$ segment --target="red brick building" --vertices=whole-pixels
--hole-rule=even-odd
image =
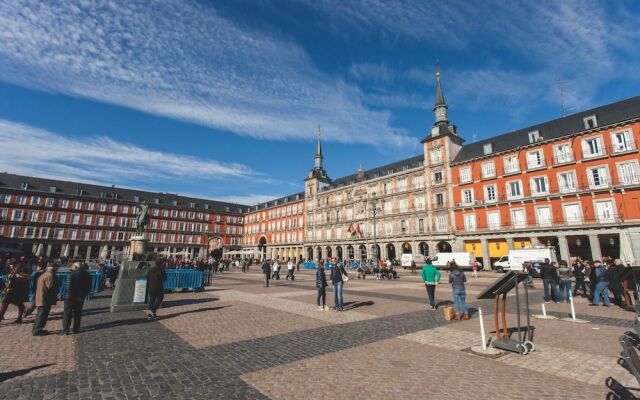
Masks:
[[[81,259],[112,258],[119,257],[128,250],[129,238],[134,235],[139,202],[149,203],[149,223],[146,234],[150,248],[163,255],[190,257],[204,257],[213,252],[220,256],[224,247],[230,249],[239,248],[243,231],[245,206],[229,203],[186,197],[172,194],[151,192],[30,177],[0,173],[0,247],[13,247],[55,258],[65,256]]]
[[[640,96],[462,146],[452,163],[454,218],[457,235],[457,248],[462,251],[472,251],[487,264],[505,254],[512,248],[539,246],[554,246],[560,259],[578,256],[588,259],[599,259],[605,256],[630,260],[640,251],[640,178],[638,143],[640,139]]]
[[[245,249],[253,249],[255,254],[261,254],[268,258],[285,260],[290,258],[299,259],[303,257],[304,226],[305,218],[304,193],[299,193],[277,199],[248,208],[245,214],[245,233],[242,244]]]

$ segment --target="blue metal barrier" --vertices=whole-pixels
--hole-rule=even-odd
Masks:
[[[86,298],[87,300],[92,299],[95,294],[104,291],[106,277],[104,273],[97,271],[89,271],[91,278],[91,289]],[[66,289],[66,279],[70,272],[67,271],[56,272],[59,282],[58,298],[63,300]],[[30,279],[29,288],[29,300],[33,301],[35,297],[35,283],[34,279]],[[7,277],[6,275],[0,276],[0,281],[5,282]]]
[[[188,289],[194,292],[202,290],[204,288],[205,280],[205,273],[201,271],[188,269],[168,269],[164,271],[167,273],[167,278],[163,285],[164,289],[169,291],[179,289]]]
[[[316,269],[316,263],[311,261],[306,261],[308,262],[304,262],[303,267],[304,265],[304,269]]]

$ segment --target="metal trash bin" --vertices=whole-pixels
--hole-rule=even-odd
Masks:
[[[146,261],[124,261],[121,266],[113,295],[111,301],[111,312],[143,310],[146,308],[146,297],[147,273],[151,266],[150,262]]]

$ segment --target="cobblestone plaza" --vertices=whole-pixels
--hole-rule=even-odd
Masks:
[[[632,314],[617,308],[589,307],[585,299],[576,298],[577,317],[590,321],[585,324],[533,319],[535,352],[525,356],[507,352],[494,359],[471,354],[468,349],[481,343],[477,307],[483,307],[487,337],[492,337],[491,302],[475,300],[477,295],[499,276],[488,271],[469,281],[466,292],[473,316],[467,321],[446,321],[441,310],[426,310],[424,287],[417,275],[402,271],[399,281],[350,279],[345,288],[346,312],[316,310],[313,271],[299,271],[295,281],[275,280],[270,288],[263,288],[261,275],[255,270],[246,274],[234,271],[216,275],[213,284],[203,292],[167,295],[158,321],[147,321],[144,312],[108,313],[109,291],[86,303],[83,332],[72,336],[51,335],[30,340],[30,324],[12,325],[4,321],[0,327],[0,399],[235,399],[300,399],[305,398],[334,399],[425,399],[506,399],[519,398],[576,399],[633,398],[628,389],[638,385],[620,361],[619,337],[632,329]],[[530,293],[533,314],[539,314],[542,300],[540,281]],[[563,317],[569,313],[568,304],[547,304],[547,313]],[[439,285],[435,297],[442,305],[451,299],[450,285]],[[54,334],[60,327],[60,309],[56,309],[48,327]],[[508,301],[508,326],[515,327],[515,300]]]

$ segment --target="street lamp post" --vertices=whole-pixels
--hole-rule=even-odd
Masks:
[[[379,260],[379,252],[377,244],[377,234],[376,223],[377,203],[376,192],[372,192],[372,200],[371,198],[372,205],[373,227],[374,260],[377,264]]]

